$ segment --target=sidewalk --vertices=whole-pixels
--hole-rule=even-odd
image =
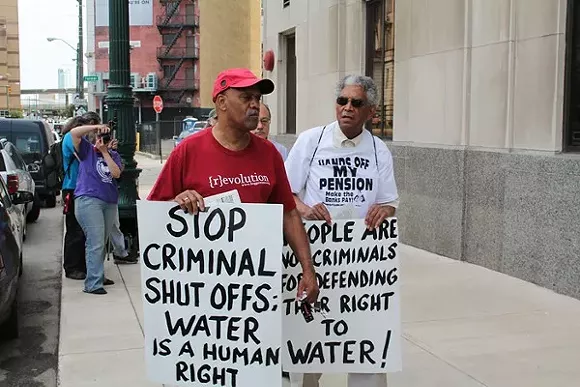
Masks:
[[[449,259],[407,246],[401,246],[400,253],[402,264],[402,312],[404,333],[403,372],[389,375],[389,387],[575,387],[580,385],[580,301],[556,294],[543,288],[476,266]],[[106,268],[107,276],[117,282],[104,297],[87,296],[81,292],[81,283],[63,278],[59,362],[59,378],[61,387],[105,386],[110,387],[134,387],[159,386],[146,381],[145,376],[139,265],[117,266],[107,261]],[[139,166],[144,169],[139,184],[143,199],[152,185],[161,165],[158,160],[139,158]],[[321,380],[322,387],[346,387],[345,375],[325,375]]]

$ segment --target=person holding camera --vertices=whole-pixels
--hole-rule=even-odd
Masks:
[[[105,242],[109,237],[117,213],[118,189],[116,180],[121,176],[121,158],[117,152],[109,148],[108,144],[111,140],[109,127],[104,125],[88,125],[74,128],[70,132],[76,154],[79,160],[79,168],[75,193],[75,213],[77,220],[83,231],[86,239],[85,248],[87,273],[84,284],[84,292],[91,294],[103,295],[107,293],[104,287],[104,276]]]

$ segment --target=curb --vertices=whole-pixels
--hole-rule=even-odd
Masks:
[[[155,160],[160,160],[160,156],[144,152],[138,151],[136,151],[135,154],[140,156]]]

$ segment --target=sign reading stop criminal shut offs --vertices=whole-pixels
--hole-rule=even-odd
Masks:
[[[145,349],[148,379],[165,385],[282,387],[282,379],[280,371],[282,332],[282,316],[280,312],[282,235],[282,206],[257,204],[218,204],[196,215],[186,214],[174,203],[137,201],[139,236],[142,258],[142,291],[144,314]]]

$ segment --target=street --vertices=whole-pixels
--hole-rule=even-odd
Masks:
[[[61,279],[61,257],[63,222],[61,206],[52,209],[42,209],[40,217],[36,223],[28,225],[28,234],[24,246],[24,272],[19,288],[19,309],[20,339],[13,341],[0,343],[0,387],[52,387],[57,385],[58,346],[60,311]]]

